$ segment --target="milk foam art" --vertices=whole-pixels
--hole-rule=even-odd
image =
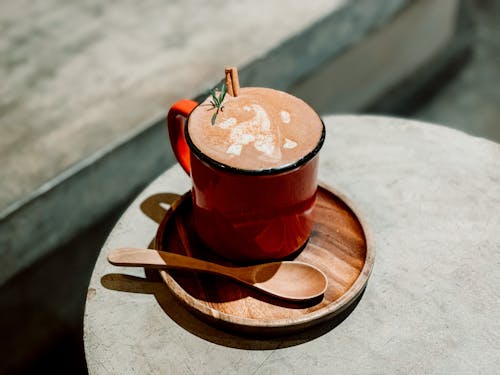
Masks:
[[[273,89],[245,87],[240,89],[238,97],[226,96],[221,104],[217,117],[212,125],[211,121],[214,111],[211,98],[208,98],[196,108],[190,116],[189,125],[189,135],[194,145],[204,154],[220,163],[236,168],[254,170],[276,168],[285,165],[292,164],[314,149],[322,135],[322,122],[315,112],[306,104],[299,99],[285,93]]]

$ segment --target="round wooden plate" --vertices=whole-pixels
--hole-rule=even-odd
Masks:
[[[301,303],[285,302],[258,292],[231,280],[213,275],[193,272],[169,270],[160,270],[161,276],[175,296],[191,310],[206,320],[219,326],[235,329],[247,333],[286,333],[306,328],[334,317],[355,301],[365,287],[374,263],[374,253],[360,222],[349,206],[332,189],[323,185],[318,188],[317,200],[314,209],[315,226],[309,241],[303,250],[293,258],[308,263],[320,268],[328,278],[328,287],[323,297],[305,304]],[[188,192],[172,205],[159,227],[155,240],[156,250],[169,251],[224,264],[229,264],[200,243],[193,231],[191,224],[191,193]]]

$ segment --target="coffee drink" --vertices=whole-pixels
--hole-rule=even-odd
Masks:
[[[245,170],[262,170],[279,168],[294,164],[315,150],[323,135],[323,125],[321,120],[312,108],[303,101],[287,93],[267,88],[242,87],[237,97],[226,95],[218,109],[215,104],[213,98],[209,97],[190,114],[188,124],[188,133],[191,143],[203,154],[219,163],[235,168]]]
[[[314,225],[313,207],[316,199],[319,152],[325,138],[325,128],[319,116],[303,101],[287,93],[267,88],[240,87],[236,67],[225,68],[225,82],[220,91],[211,91],[211,95],[201,104],[187,100],[181,100],[173,105],[167,116],[171,146],[177,159],[192,181],[192,213],[190,224],[200,241],[216,254],[235,262],[251,262],[281,259],[297,252],[306,244]]]

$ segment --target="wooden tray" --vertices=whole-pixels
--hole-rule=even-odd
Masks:
[[[213,275],[192,272],[169,270],[160,270],[160,275],[175,296],[192,311],[202,318],[217,325],[247,333],[288,333],[306,328],[336,316],[352,303],[363,291],[373,266],[374,256],[371,246],[367,246],[366,234],[353,211],[329,188],[322,186],[318,189],[317,201],[314,208],[315,225],[309,242],[295,259],[314,265],[323,271],[328,279],[329,285],[322,299],[305,304],[299,303],[285,302],[252,290],[231,280]],[[188,192],[172,205],[159,227],[155,240],[155,246],[157,250],[169,251],[225,264],[231,264],[222,259],[201,244],[194,233],[191,224],[191,193]]]

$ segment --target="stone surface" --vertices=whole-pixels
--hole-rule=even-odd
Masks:
[[[500,40],[498,36],[500,32],[500,1],[473,1],[471,5],[472,9],[470,13],[476,25],[475,40],[472,59],[446,87],[442,87],[438,94],[432,98],[425,106],[412,115],[417,118],[426,121],[435,122],[461,130],[473,135],[483,137],[500,143],[500,116],[498,108],[500,101],[500,86],[499,82],[500,62]]]
[[[0,287],[0,330],[2,334],[0,349],[2,356],[0,363],[0,374],[46,374],[53,373],[62,374],[83,375],[87,374],[83,345],[83,317],[88,286],[94,265],[100,250],[107,236],[122,212],[123,207],[104,221],[93,224],[89,229],[21,272]]]
[[[500,212],[500,144],[431,124],[385,117],[355,116],[325,117],[327,136],[320,160],[320,178],[340,191],[356,204],[356,209],[371,233],[376,253],[375,267],[365,292],[356,308],[339,324],[328,324],[292,336],[269,339],[243,337],[218,330],[199,321],[180,306],[162,283],[145,275],[144,270],[113,267],[106,262],[106,252],[118,246],[149,246],[158,225],[143,213],[155,199],[170,202],[189,188],[190,181],[178,166],[171,168],[141,193],[120,219],[101,251],[89,286],[84,323],[85,351],[90,373],[210,373],[301,374],[305,371],[328,374],[332,372],[366,374],[379,373],[493,373],[500,365],[500,322],[500,280],[498,269],[500,262]]]
[[[390,102],[396,102],[401,94],[396,95],[390,91],[399,86],[409,94],[415,89],[406,82],[420,70],[431,71],[436,64],[436,58],[452,44],[452,40],[457,31],[456,26],[459,7],[459,1],[447,1],[419,0],[404,9],[383,27],[367,36],[357,44],[320,68],[304,81],[299,82],[290,88],[291,93],[314,105],[315,109],[323,114],[336,113],[360,113],[382,98]]]

